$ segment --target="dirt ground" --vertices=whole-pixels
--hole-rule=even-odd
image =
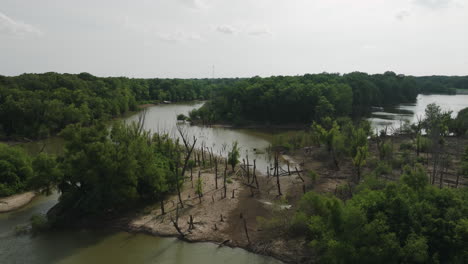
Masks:
[[[18,209],[32,201],[32,200],[36,195],[36,193],[32,191],[23,193],[7,197],[1,198],[0,199],[0,213],[2,213],[12,211]]]
[[[227,197],[224,198],[223,180],[224,166],[220,170],[218,177],[218,189],[216,189],[214,169],[203,169],[201,175],[203,186],[203,195],[201,202],[195,192],[196,180],[198,176],[198,170],[193,171],[193,187],[190,178],[190,172],[186,173],[186,178],[181,195],[183,200],[184,208],[178,208],[178,224],[185,236],[184,239],[190,241],[209,241],[233,247],[241,247],[256,253],[272,256],[289,263],[299,263],[305,254],[303,245],[289,242],[281,238],[271,240],[271,236],[262,231],[258,224],[257,217],[270,218],[273,206],[281,197],[286,197],[291,206],[286,205],[287,210],[292,214],[294,213],[294,205],[300,198],[303,192],[303,183],[296,174],[280,176],[280,183],[282,196],[278,196],[276,178],[257,174],[259,189],[254,188],[255,183],[247,184],[247,177],[241,173],[234,174],[228,169]],[[146,210],[144,214],[132,220],[129,225],[130,231],[143,232],[161,236],[180,236],[171,220],[176,218],[177,204],[178,198],[176,194],[165,200],[165,215],[161,214],[160,204],[155,204]],[[190,216],[193,216],[194,228],[190,229]],[[244,220],[246,225],[249,238],[247,236],[244,225]],[[238,165],[236,171],[240,170]]]

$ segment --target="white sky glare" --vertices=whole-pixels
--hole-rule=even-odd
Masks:
[[[16,75],[27,72],[65,72],[72,73],[87,72],[99,76],[202,78],[211,77],[213,64],[216,70],[215,77],[240,77],[282,75],[296,75],[305,73],[362,71],[372,73],[380,73],[390,70],[403,74],[420,75],[468,75],[468,0],[234,0],[34,0],[0,0],[0,75]]]

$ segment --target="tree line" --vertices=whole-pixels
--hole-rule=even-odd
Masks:
[[[414,101],[418,93],[444,92],[450,93],[457,89],[466,89],[468,85],[467,77],[430,76],[426,77],[417,77],[398,75],[392,72],[372,75],[358,72],[343,75],[337,74],[307,74],[303,76],[280,76],[265,78],[256,77],[247,79],[237,78],[213,79],[144,79],[120,77],[97,77],[88,73],[72,74],[60,74],[51,72],[42,74],[24,74],[14,77],[0,76],[0,138],[15,139],[30,139],[43,138],[58,133],[69,124],[79,123],[86,125],[118,116],[128,111],[136,110],[138,104],[167,101],[171,102],[212,99],[207,105],[191,115],[191,119],[206,122],[231,122],[240,124],[249,121],[268,123],[308,123],[325,113],[331,113],[335,116],[359,115],[369,110],[371,106]]]
[[[79,123],[86,126],[99,121],[122,115],[127,112],[137,110],[137,105],[143,103],[155,103],[163,101],[183,101],[208,99],[214,89],[221,89],[238,80],[234,79],[219,79],[215,80],[201,79],[133,79],[122,77],[111,77],[107,78],[97,77],[87,73],[73,74],[43,73],[45,74],[24,74],[13,77],[0,76],[0,138],[15,139],[27,138],[32,139],[43,138],[58,133],[69,124]]]
[[[216,92],[214,98],[203,107],[191,113],[189,119],[207,124],[221,122],[242,125],[253,123],[268,124],[307,124],[317,120],[324,115],[333,117],[350,116],[361,116],[369,112],[373,106],[381,106],[415,101],[418,94],[423,93],[440,92],[449,93],[457,87],[465,87],[466,78],[456,77],[419,77],[400,75],[391,72],[371,75],[359,72],[353,72],[345,75],[324,73],[320,74],[308,74],[301,76],[278,76],[266,78],[256,77],[242,80]]]

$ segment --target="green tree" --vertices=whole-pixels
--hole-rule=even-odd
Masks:
[[[62,223],[91,216],[101,216],[116,211],[127,208],[138,201],[153,201],[162,199],[168,192],[175,189],[175,181],[172,173],[176,167],[177,148],[176,143],[166,136],[156,136],[152,137],[136,123],[126,126],[117,122],[109,132],[104,124],[91,127],[83,127],[79,125],[71,125],[62,132],[62,136],[67,140],[63,164],[63,178],[59,185],[62,195],[59,203],[51,217],[54,222]]]
[[[38,190],[47,195],[49,195],[54,187],[61,181],[63,175],[58,163],[57,164],[56,157],[42,153],[33,158],[32,164],[33,172],[33,176],[28,183],[29,187],[33,189]]]
[[[31,165],[31,161],[28,155],[21,149],[14,147],[10,147],[4,144],[0,144],[0,197],[12,195],[25,190],[27,186],[27,182],[33,175],[33,171]]]
[[[468,108],[464,108],[458,113],[457,117],[454,122],[454,129],[453,129],[457,135],[462,136],[467,134],[468,130]]]

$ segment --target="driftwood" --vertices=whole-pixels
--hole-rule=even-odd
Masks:
[[[171,218],[170,219],[178,233],[179,233],[180,237],[183,238],[185,237],[185,235],[181,230],[178,224],[178,220],[179,216],[178,211],[178,206],[177,204],[176,212],[176,216],[175,221],[171,215]]]
[[[220,247],[224,246],[231,241],[229,239],[224,241],[223,242],[218,244],[218,247]]]
[[[296,166],[295,169],[295,170],[298,176],[304,184],[305,181],[301,176],[299,171],[298,170]]]

